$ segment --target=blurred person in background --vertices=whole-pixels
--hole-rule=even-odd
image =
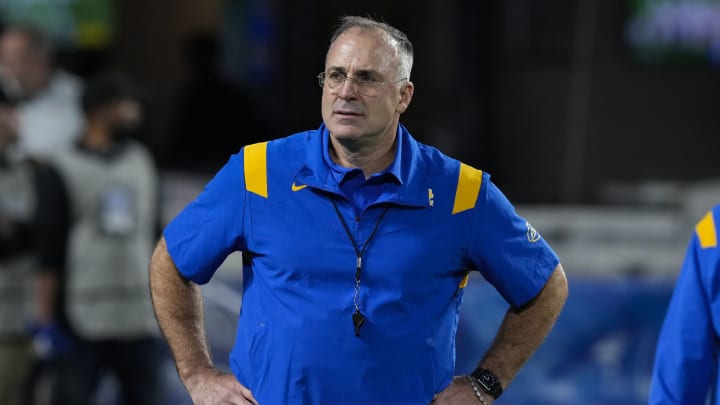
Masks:
[[[17,121],[15,107],[4,91],[0,88],[0,404],[19,404],[24,394],[24,388],[30,385],[28,379],[37,359],[37,349],[41,350],[43,356],[60,346],[66,347],[68,340],[56,331],[54,309],[56,304],[59,281],[64,262],[67,227],[67,201],[62,184],[56,172],[48,165],[35,160],[10,153],[11,148],[17,141]]]
[[[68,149],[81,132],[84,120],[80,106],[80,97],[82,89],[82,80],[54,65],[52,41],[40,31],[34,28],[25,26],[8,26],[0,36],[0,81],[4,82],[5,87],[18,102],[17,109],[19,141],[17,146],[19,151],[37,157],[45,158]]]
[[[123,403],[134,405],[159,404],[163,402],[162,371],[165,358],[157,324],[154,318],[148,288],[147,266],[158,231],[158,177],[153,158],[147,148],[135,140],[135,134],[141,128],[144,112],[137,88],[124,73],[109,70],[89,80],[82,96],[82,106],[87,118],[85,130],[73,148],[54,159],[67,190],[70,206],[71,224],[68,239],[64,307],[72,333],[77,337],[76,349],[59,361],[54,403],[79,405],[92,403],[97,394],[98,379],[109,372],[118,382]]]
[[[157,319],[173,352],[179,376],[196,404],[401,404],[405,405],[490,404],[500,395],[550,331],[567,297],[567,283],[557,255],[527,221],[519,216],[488,175],[415,140],[399,120],[411,102],[415,86],[409,81],[413,55],[412,45],[403,32],[383,23],[360,17],[345,17],[333,36],[321,75],[323,124],[319,128],[272,141],[249,145],[233,156],[199,196],[166,227],[150,265],[151,288]],[[510,304],[495,339],[471,375],[454,377],[456,328],[464,290],[470,270],[479,270]],[[230,252],[243,251],[243,303],[230,363],[233,375],[214,368],[204,330],[202,298],[198,284],[207,283]]]
[[[650,394],[649,405],[704,405],[711,391],[714,395],[710,404],[720,404],[720,397],[717,393],[720,376],[718,368],[718,353],[720,349],[720,250],[718,243],[720,226],[720,204],[706,214],[697,224],[690,240],[685,259],[675,286],[657,344]]]

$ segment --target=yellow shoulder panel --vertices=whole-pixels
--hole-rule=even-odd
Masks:
[[[246,190],[266,198],[268,197],[267,176],[267,141],[246,146],[244,149],[244,173],[246,186]]]
[[[458,288],[461,289],[466,287],[468,283],[470,273],[468,272],[464,278],[462,279],[461,283],[460,283]]]
[[[456,214],[466,210],[471,209],[475,206],[481,185],[482,181],[482,171],[476,169],[463,163],[460,163],[460,170],[452,214]]]
[[[717,230],[714,219],[712,211],[709,211],[700,221],[696,226],[696,232],[702,248],[712,248],[717,246]]]

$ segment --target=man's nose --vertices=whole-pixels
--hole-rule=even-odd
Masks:
[[[355,97],[357,94],[357,90],[355,84],[355,80],[350,77],[346,77],[344,81],[338,88],[338,96],[344,99],[351,98]]]

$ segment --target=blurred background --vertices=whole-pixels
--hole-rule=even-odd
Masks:
[[[148,116],[139,140],[150,148],[160,170],[163,223],[168,221],[201,190],[214,171],[245,144],[284,136],[320,125],[320,93],[315,75],[323,69],[324,55],[339,15],[360,14],[381,18],[406,32],[416,48],[413,75],[416,96],[402,121],[418,139],[487,172],[558,252],[569,276],[571,295],[557,327],[499,403],[593,404],[598,403],[640,404],[646,402],[655,341],[693,226],[720,198],[720,0],[560,0],[542,3],[528,0],[368,1],[356,4],[318,0],[153,0],[1,0],[0,24],[31,23],[53,37],[59,66],[83,79],[110,66],[122,68],[142,85]],[[488,343],[507,305],[480,277],[473,279],[466,293],[458,339],[458,373],[470,371]],[[217,281],[205,287],[209,332],[218,363],[225,366],[241,301],[240,258],[231,256],[221,269]],[[176,404],[188,402],[169,365],[170,396]]]

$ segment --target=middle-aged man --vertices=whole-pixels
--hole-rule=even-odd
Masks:
[[[404,33],[386,24],[362,17],[345,17],[333,36],[321,75],[323,124],[319,128],[268,142],[246,146],[227,163],[199,196],[168,225],[150,264],[151,287],[156,316],[173,352],[180,377],[196,404],[474,404],[489,404],[506,388],[552,327],[567,297],[565,274],[555,253],[494,185],[488,175],[416,141],[398,120],[412,100],[414,88],[410,75],[414,50]],[[234,376],[213,367],[204,330],[202,300],[198,284],[206,283],[229,253],[242,250],[245,264],[243,303],[230,363]],[[492,344],[471,376],[454,377],[455,336],[464,289],[469,271],[478,270],[511,305]]]

